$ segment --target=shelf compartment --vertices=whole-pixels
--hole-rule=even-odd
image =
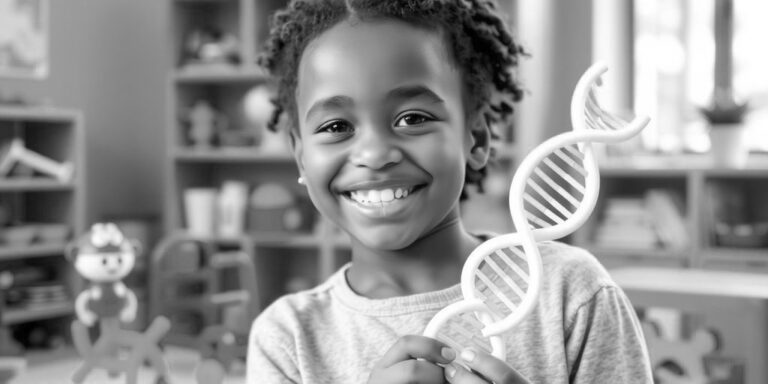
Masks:
[[[5,308],[3,314],[0,318],[2,325],[12,325],[32,321],[48,319],[72,315],[74,312],[74,303],[70,300],[66,300],[68,301],[46,304],[41,304],[24,308]]]

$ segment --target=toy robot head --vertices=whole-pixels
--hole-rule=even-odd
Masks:
[[[97,223],[92,226],[91,230],[72,242],[67,249],[67,255],[73,263],[76,270],[85,278],[94,282],[112,282],[122,280],[134,267],[137,254],[140,250],[138,242],[126,239],[116,225],[112,223]]]

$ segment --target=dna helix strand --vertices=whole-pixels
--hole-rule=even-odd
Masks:
[[[516,232],[495,236],[485,241],[472,251],[464,263],[460,282],[463,299],[447,306],[437,313],[426,326],[423,335],[441,340],[458,351],[471,345],[505,361],[506,349],[502,334],[511,330],[534,310],[543,282],[543,266],[537,242],[560,239],[572,233],[588,219],[595,206],[599,191],[599,167],[592,143],[618,143],[636,135],[650,122],[646,116],[627,120],[602,108],[596,95],[597,88],[601,83],[600,76],[608,70],[604,63],[594,63],[580,78],[573,92],[570,109],[572,130],[552,137],[534,148],[521,162],[512,178],[509,193],[509,210]]]

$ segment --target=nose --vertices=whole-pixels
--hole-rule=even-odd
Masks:
[[[404,156],[402,150],[397,146],[393,137],[387,132],[382,132],[375,129],[363,129],[359,135],[350,155],[350,162],[356,166],[374,169],[382,169],[401,162]]]

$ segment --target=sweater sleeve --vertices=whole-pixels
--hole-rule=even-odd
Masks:
[[[285,332],[263,317],[258,319],[253,323],[250,333],[247,355],[246,384],[295,384],[301,382],[299,373],[296,363],[295,353],[291,354],[287,347],[288,343],[281,343],[280,338]]]
[[[649,383],[653,382],[646,344],[637,316],[631,304],[621,289],[615,286],[604,286],[589,300],[579,307],[575,315],[567,326],[566,331],[567,338],[566,345],[570,375],[569,382],[576,384],[603,383]]]

